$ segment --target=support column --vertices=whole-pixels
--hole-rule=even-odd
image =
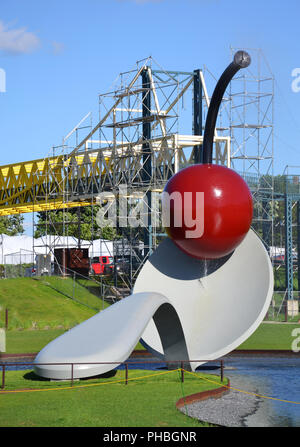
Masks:
[[[149,69],[148,67],[141,72],[142,80],[142,88],[145,89],[142,94],[142,115],[144,119],[142,130],[143,135],[142,154],[143,154],[142,159],[143,166],[142,171],[142,180],[143,184],[148,190],[146,194],[146,198],[148,206],[147,209],[147,219],[146,217],[147,226],[143,230],[144,254],[145,260],[152,251],[152,233],[151,210],[151,189],[150,189],[152,174],[152,163],[151,148],[149,142],[151,138],[151,122],[146,120],[151,114],[151,97]]]
[[[287,299],[289,300],[293,299],[293,267],[292,244],[292,198],[287,194],[285,194],[285,269],[286,281]]]
[[[297,203],[297,264],[298,270],[297,268],[298,286],[298,292],[300,289],[300,200],[298,200]],[[300,292],[298,298],[300,299]]]
[[[77,207],[76,213],[77,215],[77,231],[78,245],[78,249],[81,249],[81,207]]]
[[[203,135],[202,128],[202,85],[200,77],[200,70],[198,69],[194,70],[193,89],[194,96],[193,99],[193,135]],[[194,146],[194,164],[202,163],[202,145]]]
[[[271,238],[271,230],[270,209],[270,198],[268,198],[262,200],[262,234],[263,244],[264,244],[267,251],[270,252]]]

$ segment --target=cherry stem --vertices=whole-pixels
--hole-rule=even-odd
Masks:
[[[241,68],[245,68],[250,65],[251,61],[250,55],[244,51],[239,51],[235,53],[233,61],[229,65],[225,70],[218,81],[213,93],[207,115],[205,126],[203,141],[203,164],[212,163],[213,142],[214,136],[217,117],[219,109],[223,96],[228,85],[234,76]]]

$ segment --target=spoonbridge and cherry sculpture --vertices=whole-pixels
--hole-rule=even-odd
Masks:
[[[250,57],[245,51],[238,51],[216,85],[207,114],[203,142],[203,162],[180,170],[168,181],[163,192],[162,203],[165,228],[168,235],[148,259],[138,275],[132,294],[71,329],[45,346],[36,356],[34,370],[39,376],[54,379],[84,378],[102,374],[111,370],[127,360],[139,341],[154,355],[167,362],[184,362],[185,366],[193,370],[206,361],[220,358],[235,349],[255,331],[266,315],[273,294],[273,270],[268,254],[260,239],[251,228],[253,206],[251,193],[246,183],[234,170],[212,163],[213,138],[219,106],[227,86],[236,73],[250,64]]]

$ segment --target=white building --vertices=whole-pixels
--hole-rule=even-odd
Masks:
[[[11,264],[34,263],[35,254],[46,254],[50,252],[50,248],[52,248],[51,253],[53,259],[53,248],[74,248],[78,247],[78,239],[71,236],[58,236],[48,235],[35,239],[32,237],[27,235],[15,236],[9,236],[5,234],[0,234],[0,264]],[[82,240],[80,242],[81,248],[89,248],[89,257],[98,256],[113,256],[113,242],[100,239],[92,241],[94,242]]]

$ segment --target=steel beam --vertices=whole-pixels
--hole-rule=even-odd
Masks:
[[[200,69],[194,71],[193,84],[193,90],[194,94],[193,101],[193,135],[202,135],[202,84],[200,78]],[[202,163],[202,145],[195,145],[194,148],[194,164]]]
[[[147,185],[151,184],[152,172],[152,154],[149,141],[151,138],[151,123],[146,119],[144,120],[142,130],[143,134],[142,155],[142,181]],[[142,114],[143,118],[148,118],[151,114],[151,80],[149,74],[149,68],[145,68],[141,73],[142,79],[142,88],[145,89],[142,94]],[[151,210],[151,192],[150,190],[146,193],[147,205],[147,227],[143,229],[144,237],[144,259],[146,259],[151,252],[152,246],[152,233]]]
[[[285,271],[286,281],[287,299],[293,299],[293,266],[292,243],[292,199],[288,193],[285,196]]]
[[[262,241],[264,244],[269,254],[271,242],[271,234],[272,226],[270,218],[270,204],[269,200],[262,200]]]
[[[297,268],[298,286],[298,292],[300,289],[300,200],[298,200],[297,203],[297,262],[298,270]],[[300,298],[299,296],[298,298]]]

